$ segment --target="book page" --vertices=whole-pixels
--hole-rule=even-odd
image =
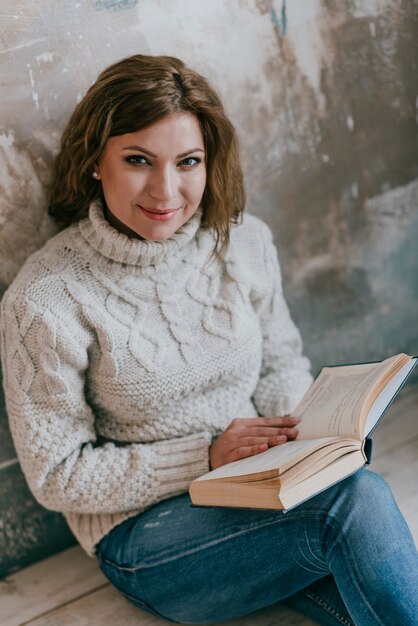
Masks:
[[[337,483],[340,480],[350,475],[365,465],[364,457],[360,450],[345,454],[337,459],[331,464],[292,487],[284,489],[280,494],[280,499],[285,510],[288,510],[301,503],[310,497]]]
[[[325,437],[354,437],[358,439],[362,438],[359,425],[359,419],[362,407],[367,396],[374,384],[388,367],[389,362],[393,359],[388,359],[382,362],[323,368],[321,372],[292,414],[298,417],[302,420],[297,426],[299,432],[297,440],[309,439],[320,436]]]
[[[367,416],[364,433],[364,436],[369,435],[376,425],[390,404],[394,396],[411,370],[416,366],[417,359],[412,357],[384,388],[374,402]]]
[[[196,480],[206,480],[237,476],[243,476],[271,470],[278,470],[292,460],[296,462],[305,456],[308,450],[319,449],[330,441],[326,438],[322,438],[306,441],[290,441],[280,445],[270,448],[264,452],[226,464],[204,475]]]

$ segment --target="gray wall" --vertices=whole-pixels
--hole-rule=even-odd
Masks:
[[[0,11],[0,70],[2,90],[0,105],[0,291],[10,283],[25,258],[57,230],[45,213],[45,188],[61,131],[73,107],[102,68],[121,57],[136,53],[177,55],[210,78],[221,94],[239,133],[248,194],[248,211],[265,219],[273,229],[279,251],[288,302],[302,332],[315,373],[321,364],[379,359],[401,351],[418,354],[418,275],[418,161],[417,138],[418,78],[418,0],[288,0],[108,0],[2,0]],[[45,511],[32,500],[17,463],[0,397],[0,575],[70,544],[73,540],[60,515]]]

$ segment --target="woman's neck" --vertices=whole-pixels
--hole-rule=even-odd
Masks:
[[[142,240],[145,239],[121,221],[111,212],[109,208],[105,205],[104,215],[106,219],[115,229],[131,238],[134,238]]]
[[[155,241],[142,238],[135,232],[105,210],[102,201],[96,200],[90,204],[88,218],[79,221],[79,227],[81,234],[91,249],[114,261],[130,265],[143,266],[155,265],[163,261],[168,261],[172,256],[189,255],[193,252],[190,246],[198,233],[201,223],[202,210],[198,211],[168,239],[161,241]]]

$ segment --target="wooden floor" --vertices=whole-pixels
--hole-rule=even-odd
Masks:
[[[0,626],[144,626],[149,625],[158,626],[169,625],[167,621],[155,618],[131,605],[110,586],[99,570],[95,560],[87,557],[80,548],[75,547],[0,581]],[[418,388],[414,386],[404,390],[387,414],[375,434],[372,469],[385,477],[391,486],[401,509],[418,544]],[[272,607],[260,611],[246,618],[229,621],[229,626],[311,626],[313,622],[282,607]]]

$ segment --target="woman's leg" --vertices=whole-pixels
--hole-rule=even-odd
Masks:
[[[102,540],[98,550],[99,562],[104,573],[130,600],[148,610],[180,623],[213,623],[242,615],[283,600],[325,625],[350,624],[350,618],[357,626],[388,625],[417,626],[418,604],[418,559],[412,538],[384,480],[367,470],[362,470],[289,512],[217,508],[192,508],[187,495],[164,501],[117,527]]]
[[[354,626],[354,622],[348,612],[332,574],[330,574],[313,583],[307,587],[293,595],[285,599],[280,603],[297,611],[312,619],[316,623],[326,626]]]

